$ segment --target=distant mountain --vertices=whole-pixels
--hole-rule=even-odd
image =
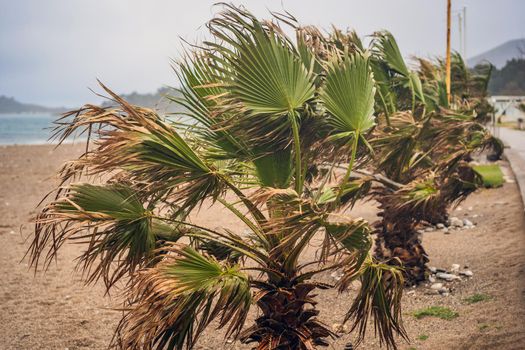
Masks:
[[[4,114],[11,113],[9,114],[26,113],[50,113],[54,114],[63,112],[66,109],[61,107],[57,108],[51,108],[38,105],[34,104],[29,104],[20,102],[11,97],[0,95],[0,114]]]
[[[467,64],[471,67],[473,67],[485,61],[487,61],[491,63],[498,68],[502,68],[507,62],[514,58],[521,58],[525,56],[525,38],[519,39],[511,40],[494,48],[467,60]]]
[[[172,88],[163,87],[158,89],[156,93],[149,93],[143,94],[135,92],[128,94],[120,94],[119,96],[131,104],[154,109],[162,112],[166,112],[170,113],[182,111],[181,107],[171,102],[167,97],[168,96],[180,97],[180,92]],[[108,100],[102,103],[102,106],[110,106],[114,104],[113,102]]]
[[[134,92],[127,94],[121,94],[120,96],[130,103],[136,105],[154,109],[162,113],[167,113],[180,112],[183,108],[169,101],[166,95],[175,96],[177,97],[181,95],[176,89],[166,88],[163,87],[158,89],[156,93],[145,93],[145,94]],[[0,95],[0,114],[35,113],[46,113],[57,114],[70,110],[63,107],[54,108],[46,107],[40,105],[24,103],[18,101],[14,98]],[[106,107],[114,104],[111,100],[106,100],[101,105]]]

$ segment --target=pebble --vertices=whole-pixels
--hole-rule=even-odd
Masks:
[[[429,267],[429,269],[431,272],[432,273],[436,273],[437,272],[437,268],[432,266],[433,267]]]
[[[429,276],[428,279],[430,283],[435,283],[436,281],[436,280],[433,276]]]
[[[452,264],[451,267],[451,271],[454,272],[459,272],[460,266],[459,264]]]
[[[434,231],[434,228],[432,227],[427,227],[426,229],[425,227],[425,232],[430,232]]]
[[[430,288],[434,290],[441,290],[443,288],[443,284],[441,283],[434,283]]]
[[[471,221],[467,219],[463,219],[463,224],[468,227],[473,227],[474,225]]]
[[[464,224],[462,220],[456,217],[451,217],[450,220],[450,226],[457,227],[463,227]]]
[[[435,226],[439,229],[443,229],[447,227],[443,224],[443,223],[439,223]]]
[[[330,276],[337,281],[339,281],[341,279],[342,275],[343,274],[337,271],[333,271]]]
[[[9,233],[13,235],[17,233],[13,230],[12,229]]]
[[[332,331],[336,333],[347,333],[348,331],[348,327],[346,324],[334,323],[332,326]]]
[[[445,287],[443,287],[438,290],[441,295],[446,294],[444,293],[449,293],[449,289]]]
[[[447,292],[445,292],[440,294],[444,297],[450,296],[449,295],[449,293]]]
[[[452,281],[459,278],[458,276],[452,274],[440,272],[439,271],[436,275],[437,278],[446,280],[447,281]]]
[[[464,270],[466,271],[460,271],[459,274],[467,277],[471,277],[473,276],[473,272],[469,270]]]
[[[441,231],[445,234],[450,234],[450,232],[448,228],[446,227],[444,227]]]

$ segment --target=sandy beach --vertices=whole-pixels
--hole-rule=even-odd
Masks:
[[[477,225],[469,230],[456,230],[447,235],[440,231],[424,232],[423,241],[431,260],[429,265],[447,269],[456,264],[473,272],[473,277],[447,284],[452,290],[448,296],[436,295],[425,284],[406,290],[403,299],[404,321],[412,343],[399,342],[401,349],[525,349],[525,217],[516,183],[506,183],[502,188],[477,191],[451,214],[460,218],[467,218]],[[117,293],[105,298],[102,285],[84,286],[80,275],[75,272],[75,257],[79,255],[82,246],[68,245],[63,248],[57,262],[44,274],[31,271],[23,257],[29,243],[26,239],[33,230],[31,221],[37,211],[36,206],[45,194],[56,186],[55,172],[65,160],[73,158],[82,152],[84,145],[67,145],[56,149],[52,146],[0,146],[0,265],[2,280],[0,287],[0,349],[105,349],[109,343],[121,314],[111,308],[119,306]],[[341,321],[352,300],[354,291],[339,296],[334,291],[320,292],[318,298],[322,321],[331,326]],[[225,341],[218,332],[211,328],[200,340],[197,349],[248,349],[251,347]],[[229,225],[235,227],[233,218],[225,212],[204,207],[194,221],[212,226]],[[414,311],[428,306],[445,306],[458,313],[458,317],[448,320],[431,317],[416,319],[413,315]],[[371,202],[354,209],[358,215],[372,220],[375,216],[375,209]],[[358,349],[379,349],[371,326],[367,340]],[[354,334],[343,334],[333,344],[333,349],[342,349],[346,343],[353,340]],[[477,293],[486,295],[488,299],[471,305],[465,299]],[[254,318],[256,311],[254,307],[248,323]],[[332,278],[328,273],[323,279],[330,282]]]

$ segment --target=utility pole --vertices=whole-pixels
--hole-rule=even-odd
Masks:
[[[447,32],[446,41],[447,45],[446,50],[446,91],[448,104],[452,103],[451,102],[451,56],[450,58],[451,52],[450,42],[451,26],[451,0],[447,0]]]
[[[459,52],[462,56],[464,59],[464,47],[463,28],[462,13],[458,13],[458,25],[459,43]]]
[[[463,8],[463,54],[465,61],[467,58],[467,9],[465,5]]]

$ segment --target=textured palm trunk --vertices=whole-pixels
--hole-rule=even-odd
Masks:
[[[258,342],[254,349],[261,350],[294,350],[315,349],[319,346],[328,346],[327,338],[336,335],[315,318],[320,313],[315,308],[316,303],[310,293],[318,286],[311,283],[302,283],[298,284],[288,283],[280,283],[280,286],[264,285],[258,286],[259,290],[257,304],[263,314],[255,320],[255,324],[241,334],[241,342],[246,343]]]
[[[425,280],[426,276],[428,257],[423,247],[418,233],[415,227],[415,223],[409,218],[391,218],[382,214],[384,219],[376,224],[375,257],[392,265],[398,265],[402,264],[406,285],[413,285]]]

